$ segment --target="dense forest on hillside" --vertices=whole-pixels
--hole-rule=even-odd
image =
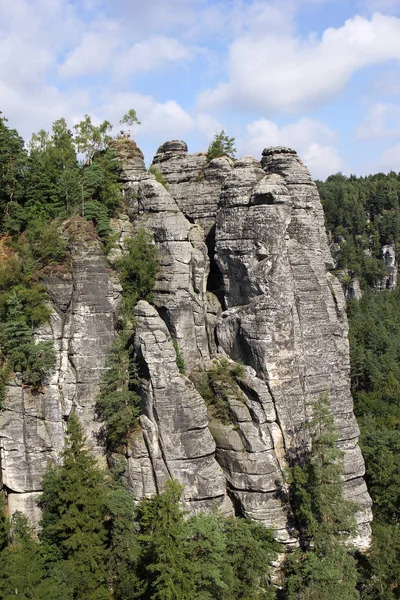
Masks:
[[[382,246],[393,244],[397,257],[400,250],[400,175],[392,172],[387,175],[381,173],[367,177],[346,176],[339,174],[330,177],[324,182],[317,182],[325,212],[326,224],[336,254],[338,270],[347,270],[348,280],[354,277],[360,278],[364,296],[359,300],[351,299],[348,304],[352,389],[356,414],[361,430],[361,446],[366,463],[366,478],[369,491],[372,497],[374,518],[372,555],[374,559],[371,582],[363,588],[366,597],[391,599],[400,597],[399,581],[400,577],[400,471],[399,467],[400,449],[400,289],[379,291],[374,287],[384,274],[385,268],[382,258]],[[372,581],[375,591],[368,589]]]
[[[282,560],[280,577],[272,574],[282,548],[264,527],[243,517],[227,518],[217,512],[188,517],[181,502],[183,488],[172,480],[161,495],[144,500],[136,507],[124,487],[115,455],[134,429],[140,409],[137,381],[138,375],[132,356],[133,305],[140,299],[152,300],[152,290],[159,266],[151,236],[142,229],[127,244],[124,256],[113,264],[124,290],[120,323],[97,401],[98,416],[103,421],[105,453],[114,454],[113,470],[101,471],[87,448],[81,424],[73,412],[68,420],[62,466],[49,466],[43,481],[41,532],[37,537],[23,516],[16,512],[11,520],[2,505],[0,524],[0,598],[84,600],[150,600],[265,600],[269,599],[390,600],[400,597],[399,469],[400,367],[400,292],[378,292],[372,288],[384,272],[380,247],[389,243],[400,249],[400,177],[393,173],[357,179],[337,175],[318,183],[339,269],[362,281],[363,299],[349,302],[352,383],[375,518],[373,546],[369,555],[357,557],[348,541],[355,528],[355,506],[343,499],[341,482],[343,471],[342,455],[336,445],[336,433],[327,398],[321,397],[314,407],[314,416],[309,424],[312,448],[289,465],[286,486],[282,491],[299,545]],[[109,143],[111,126],[107,121],[97,126],[87,117],[71,131],[63,118],[55,122],[51,132],[39,131],[27,145],[3,117],[0,123],[0,396],[4,396],[6,383],[12,374],[19,373],[23,384],[40,391],[56,360],[50,342],[35,342],[34,330],[49,319],[48,298],[42,279],[48,271],[67,272],[71,268],[67,237],[82,232],[101,241],[106,255],[114,240],[109,221],[121,208],[120,161]],[[208,382],[233,376],[222,363],[207,375]],[[181,371],[185,368],[177,347],[177,363]],[[224,400],[213,396],[211,400],[218,408]],[[227,138],[233,152],[233,138]]]

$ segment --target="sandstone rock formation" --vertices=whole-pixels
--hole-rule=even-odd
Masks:
[[[315,184],[295,152],[288,148],[266,148],[260,162],[250,156],[234,161],[223,156],[208,163],[204,152],[189,156],[184,141],[166,142],[158,151],[153,162],[166,181],[166,188],[145,170],[142,153],[132,141],[114,143],[125,165],[122,174],[126,211],[111,223],[118,238],[116,247],[108,257],[111,263],[123,252],[123,240],[143,226],[154,236],[161,267],[154,292],[154,306],[142,301],[136,306],[135,354],[139,366],[142,412],[138,426],[131,436],[126,455],[125,484],[136,499],[161,490],[167,478],[173,477],[185,484],[184,499],[192,512],[219,504],[224,512],[248,515],[273,528],[280,539],[293,543],[284,505],[280,499],[288,450],[308,441],[304,426],[311,414],[313,400],[328,392],[345,456],[345,494],[360,504],[358,545],[365,547],[369,540],[370,502],[363,478],[364,464],[358,445],[358,430],[353,413],[349,379],[349,356],[344,296],[339,282],[331,273],[333,268],[324,227],[322,208]],[[64,420],[74,405],[95,447],[98,425],[94,417],[94,403],[101,373],[112,342],[121,288],[109,269],[98,242],[81,239],[71,242],[73,265],[71,276],[50,278],[46,281],[54,306],[52,324],[37,334],[54,341],[58,357],[58,366],[43,393],[34,396],[15,382],[10,384],[5,412],[1,413],[1,466],[11,511],[21,507],[35,519],[35,496],[40,490],[40,478],[47,461],[59,459]],[[194,385],[197,375],[223,356],[229,365],[241,360],[246,368],[226,392],[230,408],[230,422],[219,421]],[[185,374],[178,372],[174,345],[184,357]]]
[[[398,271],[398,264],[396,260],[396,255],[395,248],[393,244],[383,246],[381,250],[383,260],[386,268],[387,274],[378,284],[376,287],[380,290],[389,290],[391,291],[397,287]]]

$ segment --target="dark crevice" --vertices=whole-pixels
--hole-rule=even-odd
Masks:
[[[135,362],[137,369],[137,374],[139,379],[144,379],[148,382],[151,378],[147,363],[146,362],[142,354],[141,347],[138,352],[135,355]]]
[[[177,335],[175,325],[171,317],[170,311],[166,308],[161,306],[162,307],[156,307],[159,316],[165,324],[169,332],[171,337],[176,340]]]
[[[227,489],[227,494],[231,501],[233,506],[234,510],[235,517],[243,518],[245,517],[245,513],[244,513],[242,504],[235,494],[233,490],[231,490],[228,484]]]
[[[223,310],[226,310],[224,294],[224,286],[223,277],[216,260],[215,259],[215,253],[216,241],[215,237],[216,229],[216,225],[214,225],[207,236],[205,241],[207,246],[208,254],[210,261],[210,270],[207,282],[207,290],[216,296],[221,304]]]

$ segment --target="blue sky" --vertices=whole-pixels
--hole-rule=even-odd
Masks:
[[[323,178],[338,171],[362,175],[379,171],[400,170],[400,0],[125,0],[0,0],[0,110],[27,140],[40,128],[49,129],[54,120],[64,116],[71,127],[88,112],[96,122],[107,119],[118,127],[118,121],[128,109],[135,108],[142,124],[133,131],[149,165],[159,145],[170,139],[185,139],[191,152],[205,150],[216,132],[222,129],[235,138],[238,155],[251,154],[259,158],[264,147],[275,145],[289,145],[296,149],[314,177]]]

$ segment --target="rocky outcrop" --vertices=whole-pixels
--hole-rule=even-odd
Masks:
[[[258,377],[266,383],[273,400],[286,449],[301,443],[305,425],[311,414],[311,403],[324,393],[329,395],[340,437],[340,444],[345,453],[346,477],[345,491],[348,497],[359,502],[362,508],[359,516],[361,524],[370,520],[370,500],[363,480],[364,468],[361,453],[357,444],[359,431],[354,417],[349,378],[349,352],[347,338],[347,323],[343,296],[339,282],[328,271],[333,268],[328,248],[321,206],[316,186],[295,152],[287,148],[272,148],[263,151],[262,169],[249,159],[239,160],[222,188],[221,207],[217,215],[216,256],[224,281],[226,311],[222,313],[217,329],[218,343],[230,357],[253,367]],[[240,194],[232,196],[230,188],[243,190]]]
[[[394,245],[384,245],[381,250],[382,257],[387,273],[377,285],[377,289],[381,291],[386,290],[393,291],[397,287],[398,271],[398,264],[396,260],[396,254]]]
[[[99,456],[103,455],[102,447],[98,444],[96,436],[99,426],[94,417],[94,408],[100,375],[104,371],[106,358],[110,350],[114,333],[114,316],[119,300],[119,291],[114,289],[101,245],[96,239],[92,226],[79,218],[65,224],[65,234],[69,238],[72,257],[72,268],[70,273],[48,275],[44,281],[53,302],[53,310],[50,323],[37,332],[37,340],[53,340],[57,358],[56,367],[41,391],[34,392],[28,387],[22,385],[17,376],[9,384],[4,408],[0,413],[0,448],[2,482],[7,491],[10,514],[19,509],[28,514],[33,522],[37,522],[38,514],[36,499],[41,489],[41,481],[45,467],[50,462],[59,462],[64,436],[64,422],[73,407],[82,421],[90,444]]]
[[[261,162],[249,156],[235,161],[224,156],[207,163],[205,152],[189,156],[185,142],[171,141],[160,147],[152,164],[165,177],[165,187],[145,167],[140,150],[128,139],[112,143],[123,162],[122,179],[126,209],[111,224],[118,242],[108,258],[112,264],[124,250],[124,240],[143,227],[153,234],[161,268],[155,285],[153,306],[141,300],[135,308],[135,356],[139,370],[142,405],[140,420],[129,440],[126,456],[125,482],[135,499],[161,491],[167,478],[174,477],[185,485],[184,498],[191,512],[217,505],[226,513],[245,514],[273,528],[282,541],[293,543],[282,498],[287,452],[310,442],[305,426],[312,413],[312,402],[322,394],[329,394],[345,457],[345,494],[359,503],[360,548],[369,543],[370,500],[363,480],[364,464],[358,445],[358,429],[354,418],[349,379],[349,357],[345,303],[340,283],[332,274],[333,268],[324,227],[322,208],[314,182],[294,151],[285,147],[265,149]],[[22,506],[34,519],[35,499],[46,462],[59,460],[64,420],[74,405],[96,450],[98,425],[93,414],[99,378],[111,347],[121,290],[105,261],[100,244],[87,233],[71,243],[73,262],[71,274],[46,280],[54,305],[52,324],[37,334],[54,341],[58,358],[57,368],[42,393],[36,396],[15,382],[9,386],[6,409],[2,414],[2,478],[10,494],[10,506]],[[245,368],[223,392],[229,407],[229,419],[221,421],[202,395],[197,379],[222,357],[229,366],[241,360]],[[177,369],[177,353],[184,361],[185,373]]]
[[[233,161],[228,157],[217,158],[208,163],[205,152],[189,155],[187,145],[183,142],[177,140],[163,144],[158,150],[152,164],[161,171],[168,185],[168,190],[175,200],[179,208],[190,221],[198,223],[204,230],[206,238],[211,234],[212,238],[215,225],[215,217],[218,206],[221,186],[233,165]]]

